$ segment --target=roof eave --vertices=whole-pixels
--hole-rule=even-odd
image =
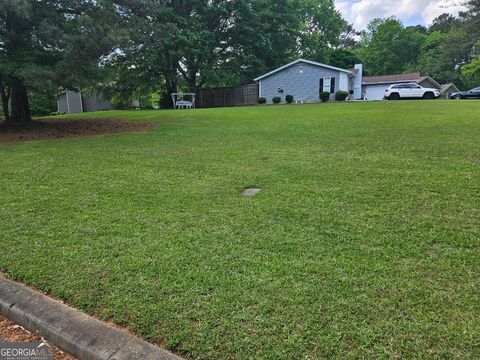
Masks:
[[[405,83],[410,83],[414,82],[416,83],[421,79],[411,79],[409,80],[403,80],[389,81],[371,82],[362,82],[362,85],[377,85],[393,83],[400,83],[398,84]]]
[[[308,60],[302,59],[298,59],[278,68],[272,71],[254,79],[254,81],[259,81],[270,76],[287,68],[301,62],[321,67],[324,67],[333,70],[347,73],[348,74],[353,74],[353,72],[348,70],[339,68],[332,66]]]

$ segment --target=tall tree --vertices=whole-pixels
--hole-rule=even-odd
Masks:
[[[113,8],[109,2],[90,0],[0,0],[0,89],[5,119],[10,124],[28,122],[31,118],[29,99],[29,90],[38,87],[43,87],[42,83],[53,81],[59,85],[70,87],[81,82],[81,78],[96,68],[100,56],[111,50],[110,44],[107,18],[111,16]]]
[[[468,3],[468,12],[464,14],[465,20],[464,26],[469,36],[468,38],[469,42],[473,42],[470,54],[470,59],[465,62],[461,69],[463,82],[464,81],[467,86],[480,86],[480,13],[480,0],[470,0]]]
[[[433,20],[433,21],[429,28],[429,32],[439,32],[446,33],[451,32],[452,28],[456,27],[460,24],[460,20],[456,17],[453,15],[448,13],[444,13],[439,16]]]
[[[298,44],[297,53],[302,55],[307,58],[323,62],[327,62],[331,49],[340,45],[340,35],[345,28],[346,23],[336,8],[333,0],[303,0],[298,8],[299,16],[301,21],[299,25]]]
[[[426,36],[426,29],[420,26],[405,28],[398,19],[392,17],[384,19],[375,19],[369,23],[367,30],[362,33],[359,48],[357,52],[360,57],[363,61],[365,66],[365,70],[366,74],[379,75],[397,73],[408,71],[415,69],[423,42]]]

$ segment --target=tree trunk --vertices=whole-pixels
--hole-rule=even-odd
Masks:
[[[177,75],[178,61],[170,61],[168,69],[164,72],[165,84],[165,92],[164,96],[162,100],[162,107],[172,109],[174,106],[173,101],[171,95],[172,93],[176,93],[178,90],[177,79]]]
[[[178,89],[176,79],[173,75],[171,79],[166,79],[165,84],[165,93],[166,91],[164,98],[162,102],[163,107],[167,108],[172,109],[174,105],[171,96],[172,93],[176,93]]]
[[[27,89],[21,80],[15,82],[15,85],[12,86],[11,97],[11,122],[23,124],[27,122],[31,121],[31,115],[29,103]]]
[[[195,93],[197,92],[197,70],[195,69],[189,71],[188,86],[189,84],[189,91]]]
[[[9,125],[11,124],[10,112],[9,109],[10,91],[9,89],[4,87],[2,83],[0,90],[2,104],[3,112],[6,124]]]

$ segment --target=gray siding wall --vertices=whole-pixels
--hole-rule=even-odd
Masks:
[[[82,96],[80,92],[67,91],[67,98],[69,106],[69,112],[70,114],[77,113],[81,113],[83,112],[82,101]]]
[[[80,92],[68,91],[57,97],[57,105],[59,113],[67,113],[65,114],[79,113],[83,112],[82,101],[82,97]]]
[[[339,90],[340,76],[340,72],[338,71],[309,64],[300,62],[259,81],[260,91],[260,97],[265,97],[268,103],[272,104],[272,98],[279,95],[284,103],[287,94],[294,95],[294,99],[309,101],[314,101],[319,100],[319,92],[320,78],[331,77],[335,77],[335,92]],[[278,88],[283,89],[283,93],[278,92]]]
[[[64,114],[68,113],[67,98],[65,92],[57,97],[57,109],[58,113],[62,114],[66,113]]]
[[[83,106],[84,112],[92,112],[105,110],[109,110],[113,109],[113,108],[112,104],[108,102],[103,100],[101,96],[97,94],[94,94],[90,96],[83,96]]]

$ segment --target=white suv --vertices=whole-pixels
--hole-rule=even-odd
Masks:
[[[440,97],[440,92],[438,89],[430,88],[424,88],[419,85],[415,83],[406,83],[404,84],[398,84],[389,86],[385,91],[385,99],[391,100],[408,99],[422,98],[423,99],[436,99]]]

